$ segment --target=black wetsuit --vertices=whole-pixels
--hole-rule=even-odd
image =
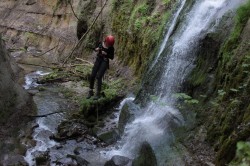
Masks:
[[[97,93],[98,95],[101,91],[102,81],[103,75],[104,77],[105,72],[109,67],[109,59],[111,59],[111,61],[114,57],[114,49],[113,45],[112,47],[105,48],[101,45],[99,46],[100,50],[98,52],[96,60],[92,69],[92,72],[90,78],[90,89],[94,89],[94,87],[95,77],[97,80]],[[101,51],[104,51],[108,54],[106,55],[102,55]]]

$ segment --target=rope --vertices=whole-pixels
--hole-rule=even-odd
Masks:
[[[69,3],[71,7],[71,9],[74,15],[78,21],[80,20],[77,16],[75,12],[74,11],[71,1],[71,0],[69,2]]]
[[[80,39],[76,45],[74,47],[72,51],[69,55],[69,56],[66,57],[62,65],[64,65],[67,61],[73,54],[76,49],[82,42],[85,37],[90,31],[93,27],[98,18],[101,14],[103,10],[106,5],[108,0],[106,0],[100,11],[97,16],[94,20],[90,27],[89,28],[85,33]]]
[[[103,27],[103,16],[101,12],[101,18],[100,16],[101,20],[101,27]],[[103,39],[103,31],[102,29],[100,37],[100,41],[104,40]],[[102,4],[102,0],[101,1],[101,7],[103,3]]]

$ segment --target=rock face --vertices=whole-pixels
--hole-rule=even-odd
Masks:
[[[239,8],[236,15],[233,20],[235,20],[233,25],[227,24],[228,18],[225,19],[220,26],[220,30],[214,32],[206,37],[200,47],[198,57],[196,63],[196,67],[191,74],[189,78],[189,86],[186,88],[189,94],[200,101],[200,107],[197,112],[198,122],[205,125],[207,130],[206,139],[214,148],[217,152],[215,162],[216,165],[226,165],[234,158],[237,142],[249,140],[250,132],[249,127],[250,117],[249,92],[250,88],[249,79],[250,67],[249,69],[250,49],[249,41],[250,37],[250,1],[246,5]]]
[[[24,115],[30,114],[34,110],[32,101],[30,96],[25,91],[17,82],[17,74],[19,70],[17,66],[10,57],[5,48],[3,40],[0,40],[0,118],[0,124],[1,126],[0,131],[0,163],[5,163],[6,162],[1,162],[3,158],[9,160],[13,155],[9,156],[8,154],[11,147],[12,146],[16,145],[17,135],[16,131],[23,125],[26,124],[29,119]],[[14,150],[17,152],[21,150],[17,148]],[[15,137],[13,138],[10,137]]]
[[[26,106],[27,103],[30,99],[29,95],[25,92],[25,91],[17,82],[17,77],[16,75],[19,70],[15,63],[11,59],[6,50],[4,45],[3,40],[0,40],[0,86],[0,113],[1,117],[0,122],[4,124],[8,122],[6,121],[12,118],[12,116],[11,115]]]
[[[0,4],[0,31],[4,34],[4,38],[6,39],[8,47],[12,50],[27,50],[27,48],[35,48],[44,52],[52,48],[54,48],[53,50],[43,55],[45,59],[49,59],[49,62],[57,62],[59,59],[57,55],[63,56],[68,53],[69,53],[72,48],[74,43],[77,41],[76,32],[77,20],[74,16],[70,6],[68,2],[59,0],[52,1],[48,0],[3,0]],[[80,1],[75,1],[72,5],[75,11],[79,2]]]

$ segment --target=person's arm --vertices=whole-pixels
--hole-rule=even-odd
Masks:
[[[107,55],[106,55],[109,59],[113,60],[114,58],[114,47],[110,47],[107,51]]]

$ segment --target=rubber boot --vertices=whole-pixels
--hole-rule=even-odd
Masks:
[[[87,95],[86,99],[90,99],[94,94],[93,89],[90,89],[89,92],[88,97]]]

